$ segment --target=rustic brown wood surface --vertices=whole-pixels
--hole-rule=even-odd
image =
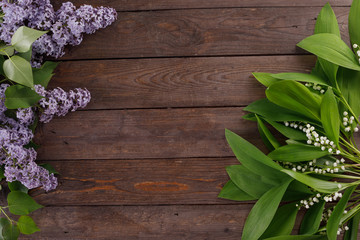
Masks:
[[[191,9],[131,12],[119,12],[118,20],[112,27],[98,32],[94,35],[85,37],[85,41],[79,46],[71,48],[63,59],[87,59],[161,57],[208,56],[270,55],[306,53],[295,46],[297,42],[312,34],[317,16],[321,8],[317,7],[262,7],[260,8],[237,8],[215,9]],[[333,9],[338,17],[340,28],[345,40],[347,35],[346,25],[349,7],[337,7]],[[102,42],[106,44],[98,44]]]
[[[38,152],[38,161],[51,163],[61,174],[59,178],[59,187],[54,191],[47,193],[41,190],[32,190],[32,194],[38,202],[46,207],[32,214],[41,229],[39,233],[21,238],[23,239],[196,239],[240,239],[243,225],[254,202],[240,203],[216,198],[219,192],[228,179],[224,166],[238,163],[227,144],[224,135],[224,128],[231,129],[262,149],[262,144],[255,124],[242,119],[244,106],[257,99],[264,97],[264,88],[251,76],[251,72],[310,72],[316,59],[296,47],[296,43],[312,33],[317,15],[326,0],[237,0],[197,0],[176,1],[172,0],[74,0],[75,5],[88,4],[112,6],[118,10],[118,21],[110,27],[84,39],[82,45],[68,49],[49,87],[59,86],[68,89],[85,86],[91,91],[93,99],[88,108],[68,115],[41,126],[36,134],[36,142],[42,145]],[[334,7],[344,39],[347,39],[347,16],[351,0],[333,0],[329,2]],[[62,1],[51,1],[59,7]]]

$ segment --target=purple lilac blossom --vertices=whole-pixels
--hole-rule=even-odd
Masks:
[[[64,116],[70,111],[74,111],[80,108],[84,108],[90,102],[91,98],[90,92],[86,89],[77,88],[66,93],[62,88],[56,88],[50,91],[45,90],[41,85],[35,85],[35,91],[40,95],[44,97],[38,102],[41,107],[41,111],[39,121],[46,123],[52,120],[54,116]]]
[[[10,85],[6,84],[0,84],[0,142],[1,146],[0,153],[0,162],[4,167],[4,174],[8,182],[19,181],[26,187],[30,189],[33,188],[42,187],[47,191],[55,189],[57,185],[57,180],[54,174],[50,174],[47,170],[35,163],[36,157],[36,151],[32,148],[27,148],[24,146],[28,145],[34,136],[32,132],[28,127],[29,119],[33,119],[34,114],[33,109],[22,109],[23,111],[21,114],[21,109],[17,111],[18,121],[5,115],[6,108],[4,102],[6,88]]]
[[[71,2],[65,2],[56,12],[53,8],[49,0],[17,0],[10,4],[7,0],[0,0],[0,9],[4,14],[3,21],[0,25],[0,39],[9,44],[12,36],[18,27],[25,25],[32,28],[45,31],[49,31],[49,33],[44,35],[33,43],[33,57],[32,62],[33,66],[38,67],[41,65],[44,54],[48,56],[59,58],[65,54],[64,49],[66,45],[79,45],[82,41],[84,33],[91,34],[97,30],[108,26],[116,20],[117,16],[116,9],[104,7],[93,7],[89,5],[83,5],[77,9]]]

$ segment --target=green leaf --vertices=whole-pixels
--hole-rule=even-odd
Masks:
[[[360,34],[359,30],[360,22],[360,1],[358,0],[353,0],[352,3],[349,14],[348,27],[351,45],[355,44],[360,45]]]
[[[270,151],[271,151],[281,146],[281,145],[277,140],[272,134],[259,117],[256,114],[256,118],[258,123],[258,127],[260,134],[261,137],[264,143]]]
[[[328,181],[323,180],[300,173],[289,170],[284,169],[282,171],[298,181],[314,189],[319,192],[326,193],[333,193],[341,190],[350,186],[354,185],[356,182],[352,183],[340,183]]]
[[[8,186],[11,191],[20,191],[26,193],[28,193],[28,189],[22,184],[18,181],[14,181],[12,182],[8,182]]]
[[[53,73],[53,72],[58,65],[60,63],[47,61],[39,69],[35,69],[33,70],[34,80],[34,84],[39,84],[43,86],[45,88],[47,88],[49,82],[54,74]]]
[[[36,225],[32,218],[28,216],[21,216],[18,220],[17,224],[19,229],[21,233],[26,234],[32,234],[40,230]]]
[[[336,240],[337,238],[337,233],[342,216],[343,216],[346,205],[349,200],[351,196],[351,195],[356,188],[358,186],[353,186],[346,189],[342,197],[337,204],[334,209],[327,223],[326,228],[327,235],[329,240]]]
[[[273,77],[277,79],[286,80],[291,80],[303,82],[308,82],[317,84],[324,85],[328,86],[328,83],[323,79],[315,75],[302,73],[278,73],[280,74],[276,74],[270,75]]]
[[[328,33],[323,33],[319,34],[316,34],[306,38],[296,45],[305,50],[314,54],[323,59],[343,67],[359,71],[360,67],[358,61],[356,57],[350,48],[339,37],[334,34]]]
[[[272,121],[265,119],[265,121],[269,123],[271,125],[278,131],[283,135],[288,138],[295,140],[307,140],[306,134],[300,130],[295,129],[290,127],[287,127],[283,124]]]
[[[6,76],[11,80],[17,83],[24,85],[24,86],[33,87],[33,78],[32,69],[30,63],[23,58],[19,56],[12,56],[11,58],[6,60],[3,65],[3,68]]]
[[[315,34],[324,33],[331,33],[341,38],[337,20],[335,15],[329,3],[327,3],[322,9],[317,18],[317,19],[314,32]],[[330,80],[333,87],[336,87],[336,75],[338,70],[338,66],[323,59],[319,58],[317,62],[319,63],[327,76]]]
[[[284,194],[291,181],[292,180],[287,180],[282,184],[271,189],[262,196],[256,203],[250,212],[245,223],[243,230],[242,236],[241,240],[251,240],[258,239],[265,231],[267,229],[273,218]]]
[[[0,49],[3,49],[0,51],[0,55],[7,56],[12,56],[14,53],[14,48],[13,46],[9,46],[3,42],[1,40],[0,45]]]
[[[297,214],[299,210],[295,205],[295,203],[290,203],[279,207],[275,214],[275,215],[269,226],[266,230],[261,237],[261,239],[271,237],[291,234],[292,230],[294,226]]]
[[[220,198],[238,201],[246,201],[255,200],[257,199],[249,195],[245,192],[237,187],[231,180],[229,180],[222,189],[218,196]]]
[[[340,125],[340,117],[338,108],[338,104],[334,94],[331,88],[329,88],[326,92],[321,103],[321,121],[327,137],[331,140],[332,140],[337,146],[339,141]]]
[[[267,155],[272,159],[278,161],[295,162],[308,161],[325,156],[329,154],[327,151],[323,151],[318,147],[302,144],[289,144],[276,149]]]
[[[308,234],[312,235],[319,231],[318,230],[320,226],[322,216],[325,205],[325,201],[321,201],[319,202],[314,205],[309,209],[307,211],[301,223],[300,231],[299,233],[303,235]]]
[[[273,237],[269,238],[263,240],[327,240],[326,236],[324,235],[286,235],[282,236]]]
[[[328,4],[327,2],[318,15],[316,23],[314,32],[315,34],[324,33],[330,33],[334,34],[339,37],[341,37],[339,28],[337,20],[335,14],[332,9],[329,3]]]
[[[256,199],[258,199],[265,193],[270,189],[279,184],[279,182],[270,179],[252,172],[247,169],[242,165],[233,165],[226,167],[227,172],[230,177],[232,181],[237,187]]]
[[[21,52],[17,54],[19,56],[23,58],[29,62],[31,61],[32,57],[32,50],[30,47],[30,50],[26,52],[21,53],[23,52]]]
[[[248,111],[259,115],[264,117],[265,119],[273,121],[293,121],[312,122],[311,118],[308,118],[296,112],[286,108],[281,107],[269,101],[269,100],[265,98],[256,101],[250,104],[246,107],[245,106],[244,111]]]
[[[293,180],[295,181],[292,181],[284,195],[282,201],[288,202],[293,201],[302,200],[308,198],[314,194],[310,189],[309,187],[304,184],[299,182],[300,181]]]
[[[0,236],[0,240],[4,240],[4,238],[2,232],[5,226],[11,223],[10,222],[7,218],[0,218],[0,234],[1,232]]]
[[[274,78],[272,73],[255,72],[254,71],[253,75],[256,79],[259,82],[265,86],[268,87],[272,84],[280,80]]]
[[[8,87],[5,92],[6,99],[5,100],[5,105],[8,109],[27,108],[32,106],[38,102],[43,97],[39,95],[33,90],[27,87],[19,85],[14,85],[9,87]]]
[[[297,82],[290,80],[283,80],[278,82],[271,85],[266,91],[266,95],[270,101],[280,106],[297,112],[305,116],[320,122],[320,108],[321,98],[311,93],[310,90],[303,85]]]
[[[0,169],[0,180],[5,178],[4,171],[4,166],[1,166]]]
[[[357,213],[349,222],[348,224],[349,230],[345,232],[344,240],[357,240],[358,230],[358,228],[360,220],[360,213]]]
[[[17,215],[26,215],[44,206],[42,206],[38,204],[27,194],[23,192],[17,191],[13,191],[8,194],[7,199],[9,206],[9,211],[14,214]]]
[[[265,176],[271,179],[283,180],[287,176],[283,174],[278,170],[282,170],[283,168],[274,162],[253,145],[231,131],[226,129],[225,134],[228,142],[235,155],[240,162],[249,170],[260,175]]]
[[[20,26],[16,31],[12,37],[11,42],[11,43],[14,47],[16,51],[21,52],[25,52],[29,51],[33,42],[35,41],[44,34],[48,32],[44,31],[41,31],[30,28],[24,26]]]
[[[360,73],[359,71],[355,71],[348,69],[343,68],[339,68],[338,79],[338,84],[342,94],[356,115],[355,117],[359,117],[360,113],[360,94],[358,94],[358,89],[360,89]]]
[[[2,218],[0,221],[0,223],[2,226],[2,236],[4,240],[17,240],[20,233],[18,227],[10,222],[9,220]]]

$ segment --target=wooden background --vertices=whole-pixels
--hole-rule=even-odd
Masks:
[[[241,203],[218,199],[217,194],[228,179],[224,166],[238,164],[224,138],[224,129],[229,128],[258,146],[263,148],[255,125],[242,119],[244,106],[264,96],[264,88],[251,77],[251,72],[257,71],[274,72],[292,71],[309,72],[316,59],[296,47],[296,43],[312,33],[318,12],[327,0],[97,0],[72,0],[76,5],[87,4],[111,6],[118,10],[118,19],[112,26],[84,39],[81,46],[70,48],[59,66],[51,85],[65,88],[86,87],[92,92],[93,100],[87,109],[70,114],[64,118],[58,118],[40,128],[35,139],[43,146],[39,149],[39,162],[50,162],[61,174],[57,190],[47,193],[40,190],[31,191],[37,202],[47,206],[32,214],[42,231],[23,239],[240,239],[244,222],[253,202]],[[338,19],[343,38],[347,40],[347,17],[351,0],[330,0]],[[52,1],[58,7],[64,1]]]

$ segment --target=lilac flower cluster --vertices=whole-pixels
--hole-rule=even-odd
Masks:
[[[1,147],[0,152],[0,162],[4,167],[4,174],[7,182],[19,181],[26,187],[30,189],[42,186],[47,191],[55,189],[57,185],[57,180],[54,174],[50,174],[47,170],[35,163],[37,152],[32,148],[26,148],[25,146],[29,144],[33,137],[33,134],[26,124],[23,124],[22,121],[18,121],[5,115],[6,108],[4,102],[6,89],[9,85],[5,84],[1,84],[0,89],[0,143]],[[25,119],[29,119],[27,116]]]
[[[49,33],[44,35],[33,44],[33,65],[39,67],[42,61],[44,54],[57,58],[64,55],[64,47],[67,45],[78,45],[82,42],[84,33],[91,34],[100,28],[104,28],[113,23],[117,17],[117,13],[113,8],[101,7],[96,8],[89,5],[83,5],[77,9],[73,4],[69,2],[63,3],[59,10],[55,11],[49,0],[16,0],[12,3],[5,0],[0,0],[0,9],[3,14],[3,21],[0,25],[0,39],[7,43],[11,43],[11,38],[17,28],[23,25],[40,30],[49,31]]]
[[[90,102],[91,98],[90,92],[86,89],[77,88],[68,92],[66,92],[62,89],[58,87],[50,91],[46,91],[41,85],[35,85],[35,91],[40,95],[44,97],[39,102],[40,107],[41,105],[42,110],[39,120],[45,123],[49,122],[55,116],[64,116],[70,111],[75,111],[79,108],[83,108]]]
[[[39,102],[39,107],[36,108],[32,107],[24,109],[18,109],[16,112],[16,119],[5,116],[6,107],[4,103],[6,88],[10,85],[6,84],[0,84],[0,143],[1,147],[0,152],[0,164],[4,166],[6,181],[10,182],[18,180],[25,186],[30,189],[38,187],[42,187],[47,191],[55,189],[57,185],[57,180],[54,174],[50,174],[47,170],[35,163],[37,152],[32,148],[25,147],[33,139],[33,133],[28,127],[34,122],[36,112],[40,113],[39,121],[47,123],[55,116],[64,116],[70,111],[74,111],[87,105],[91,98],[90,93],[87,89],[76,88],[67,92],[60,88],[56,88],[51,91],[47,91],[40,85],[35,85],[35,91],[44,97]]]

